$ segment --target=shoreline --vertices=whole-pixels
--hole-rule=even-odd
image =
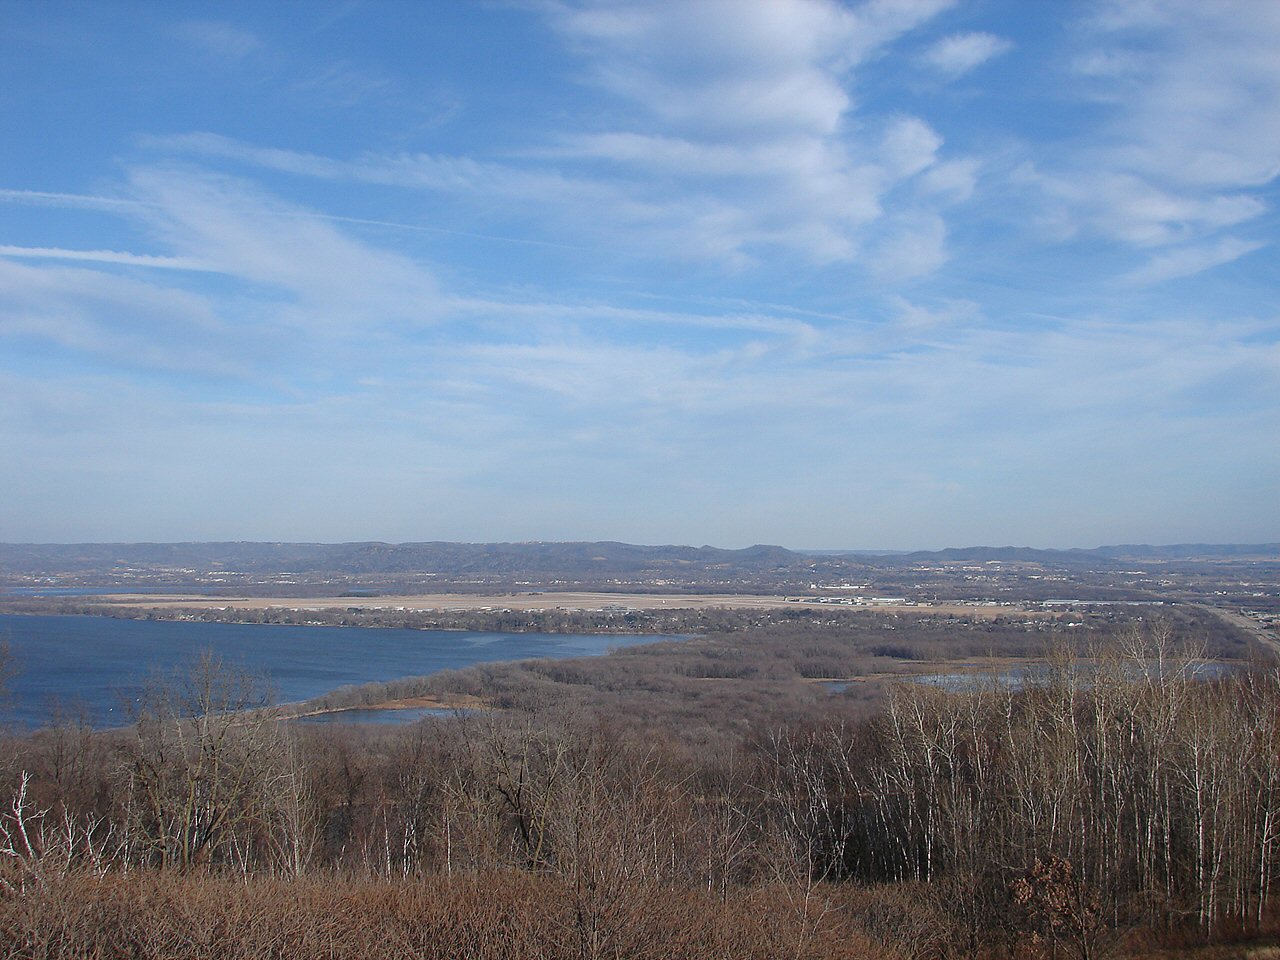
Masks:
[[[278,705],[272,709],[275,719],[286,721],[319,716],[326,716],[357,711],[390,711],[406,709],[477,710],[493,709],[488,702],[477,696],[461,694],[454,696],[426,695],[391,699],[370,703],[355,704],[347,706],[323,707],[302,711],[296,711],[289,708],[305,706],[308,700]]]

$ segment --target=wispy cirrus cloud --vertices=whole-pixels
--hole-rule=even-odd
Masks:
[[[1274,54],[1280,41],[1280,6],[1236,0],[1207,4],[1184,0],[1137,4],[1105,0],[1086,23],[1086,42],[1093,43],[1093,53],[1122,66],[1091,89],[1093,96],[1115,108],[1103,152],[1114,164],[1174,184],[1217,190],[1243,189],[1267,184],[1280,174],[1280,63]]]
[[[940,189],[926,174],[949,163],[953,186],[964,159],[941,157],[942,138],[919,116],[858,116],[853,89],[857,68],[892,41],[929,20],[948,5],[940,0],[886,0],[852,9],[827,0],[804,0],[744,5],[701,0],[677,6],[640,4],[568,5],[549,7],[551,21],[579,53],[585,80],[631,106],[634,125],[565,131],[499,160],[417,153],[333,158],[243,143],[207,133],[149,139],[152,148],[227,159],[305,176],[451,193],[509,217],[526,216],[559,231],[547,239],[576,243],[609,239],[646,257],[684,257],[740,267],[773,250],[819,264],[858,261],[873,265],[903,261],[892,253],[910,235],[936,252],[914,260],[922,267],[940,264],[938,223],[946,207],[967,197],[967,189]],[[905,203],[888,195],[916,191]]]
[[[1089,232],[1138,249],[1146,264],[1127,273],[1128,281],[1151,283],[1187,276],[1230,261],[1258,247],[1256,242],[1235,232],[1269,210],[1263,189],[1280,174],[1280,64],[1273,54],[1280,42],[1280,7],[1245,2],[1135,4],[1104,0],[1082,18],[1074,35],[1079,45],[1071,61],[1077,79],[1085,80],[1078,93],[1101,109],[1102,121],[1016,175],[1036,186],[1047,201],[1039,221],[1062,238]]]
[[[951,78],[958,77],[1013,49],[1013,42],[986,32],[966,32],[948,35],[937,41],[925,50],[921,58],[923,63],[930,68]]]
[[[75,350],[118,350],[138,361],[172,365],[195,335],[226,351],[224,367],[252,341],[265,351],[264,363],[240,359],[240,374],[259,379],[300,331],[316,339],[304,356],[313,371],[359,363],[369,376],[361,391],[394,403],[408,366],[480,402],[477,411],[510,404],[511,390],[526,394],[504,417],[531,429],[552,405],[585,430],[636,416],[653,425],[692,413],[759,423],[763,417],[793,431],[805,408],[825,410],[823,423],[861,430],[864,412],[908,424],[941,417],[951,424],[976,423],[1006,404],[1030,417],[1055,417],[1080,408],[1152,402],[1151,415],[1168,399],[1258,360],[1256,346],[1246,347],[1268,324],[1168,323],[1140,331],[1086,320],[1029,329],[1006,328],[966,300],[931,305],[891,297],[896,323],[728,306],[704,311],[628,307],[609,302],[460,297],[444,290],[427,265],[347,236],[341,226],[236,179],[178,168],[135,169],[128,184],[138,208],[128,208],[155,239],[158,262],[188,258],[262,289],[263,294],[229,303],[178,286],[179,271],[147,271],[148,280],[71,267],[13,266],[0,282],[9,291],[10,335],[46,335]],[[1226,242],[1152,267],[1172,275],[1248,251]],[[648,330],[681,332],[657,345]],[[106,258],[103,267],[151,264]],[[466,324],[456,337],[450,324]]]
[[[177,92],[165,112],[83,113],[74,158],[44,172],[35,158],[0,193],[0,446],[23,452],[0,466],[10,516],[63,524],[61,502],[82,504],[68,531],[102,529],[104,537],[610,537],[833,545],[1178,537],[1207,488],[1225,503],[1201,528],[1252,530],[1270,508],[1280,455],[1256,439],[1279,432],[1280,335],[1261,252],[1274,240],[1271,15],[1249,4],[952,5],[940,0],[694,0],[688,3],[555,0],[531,5],[481,5],[447,57],[405,56],[448,30],[435,5],[408,6],[394,28],[353,16],[336,32],[327,17],[299,11],[308,41],[283,36],[277,18],[249,12],[181,32],[159,14],[146,15],[147,36],[178,37],[178,57],[138,72],[113,59],[115,90],[149,90],[166,68]],[[456,91],[459,109],[434,128],[423,119],[439,90]],[[183,91],[207,91],[207,108],[193,112]],[[531,61],[500,62],[517,40]]]
[[[163,250],[200,255],[267,291],[237,304],[176,288],[177,272],[147,271],[143,280],[77,268],[22,264],[23,278],[0,273],[0,290],[27,289],[21,308],[10,300],[0,314],[27,318],[7,335],[52,337],[66,349],[112,356],[122,366],[148,364],[259,383],[302,379],[251,401],[192,401],[170,385],[134,384],[129,409],[168,409],[169,419],[150,417],[124,446],[101,453],[114,479],[94,474],[97,485],[175,483],[194,496],[216,490],[244,500],[244,518],[286,536],[293,505],[258,496],[230,465],[251,455],[257,472],[298,488],[301,467],[340,445],[345,463],[312,488],[343,503],[352,526],[375,525],[374,515],[342,493],[358,487],[402,503],[447,501],[457,522],[477,523],[493,473],[518,467],[528,490],[560,490],[584,521],[612,531],[608,500],[582,500],[578,482],[636,500],[635,523],[662,524],[636,487],[674,461],[693,471],[687,495],[705,505],[733,479],[736,497],[749,494],[760,514],[821,536],[821,523],[796,516],[794,500],[805,484],[753,467],[763,443],[781,460],[811,464],[807,475],[863,477],[873,450],[877,484],[851,480],[865,502],[893,511],[920,497],[964,507],[967,484],[947,484],[956,469],[998,487],[1012,474],[1043,476],[1043,493],[1009,505],[1010,516],[1027,525],[1069,483],[1110,477],[1113,502],[1148,509],[1154,495],[1103,455],[1118,452],[1097,436],[1098,425],[1122,416],[1129,424],[1122,462],[1161,463],[1162,451],[1207,443],[1224,422],[1264,431],[1277,424],[1265,398],[1280,385],[1267,321],[1160,321],[1140,329],[1086,317],[1019,328],[990,319],[974,303],[894,300],[896,323],[727,306],[712,310],[626,308],[606,302],[439,299],[432,315],[467,323],[456,335],[445,322],[370,338],[387,306],[374,288],[389,283],[387,296],[412,300],[421,293],[418,265],[342,234],[341,224],[294,222],[308,212],[237,182],[183,170],[136,171],[131,181]],[[515,496],[502,519],[518,535],[547,535],[537,522],[570,517],[540,494],[529,502]],[[337,282],[353,285],[347,300],[370,298],[369,314],[349,314],[351,336],[333,338],[323,310]],[[233,251],[261,251],[285,243],[312,268],[246,265]],[[143,478],[129,459],[147,448],[184,450],[185,462],[168,461]],[[361,456],[376,464],[390,449],[400,461],[393,476],[350,467]],[[38,415],[90,424],[106,415],[65,411],[65,403]],[[709,332],[712,337],[652,336],[653,329]],[[289,210],[286,227],[253,211]],[[934,467],[921,466],[916,449],[927,442]],[[196,428],[200,447],[182,438]]]
[[[130,175],[130,189],[141,204],[142,219],[156,239],[178,257],[210,265],[210,269],[287,294],[295,311],[309,316],[308,326],[356,326],[370,330],[388,325],[429,323],[438,313],[440,291],[429,267],[401,254],[375,248],[347,236],[332,223],[285,202],[245,182],[222,175],[163,168],[137,168]]]
[[[1262,214],[1268,208],[1262,198],[1244,193],[1189,192],[1166,188],[1133,173],[1105,169],[1067,172],[1044,170],[1028,164],[1015,172],[1015,178],[1039,188],[1048,202],[1042,213],[1045,225],[1064,239],[1087,233],[1143,248],[1186,242],[1211,232],[1243,224]]]
[[[245,363],[235,337],[245,335],[244,342],[270,342],[271,332],[235,331],[206,297],[172,285],[80,266],[17,262],[0,258],[0,338],[40,344],[73,357],[103,359],[124,369],[196,372],[215,377],[242,377],[253,366]]]
[[[237,24],[223,20],[192,20],[176,25],[173,30],[175,36],[206,55],[237,66],[247,58],[266,49],[266,44],[256,33]]]
[[[660,124],[689,133],[758,137],[783,133],[824,136],[833,135],[854,102],[844,82],[849,71],[894,39],[924,23],[950,5],[950,0],[881,0],[854,8],[825,0],[779,0],[773,3],[744,5],[727,0],[698,0],[673,6],[628,2],[612,4],[572,3],[552,8],[553,23],[579,47],[589,80],[642,107]]]
[[[0,201],[18,204],[97,210],[118,213],[124,212],[137,206],[137,201],[127,198],[47,191],[27,190],[5,188],[0,190]]]
[[[277,206],[273,208],[259,207],[252,212],[257,217],[280,219],[296,219],[303,218],[414,233],[455,235],[512,244],[565,248],[569,245],[529,237],[502,235],[455,229],[432,224],[416,223],[378,218],[349,216],[313,210],[300,211]],[[152,202],[129,197],[10,189],[0,189],[0,202],[96,211],[125,215],[139,215],[148,209],[158,209],[158,205]],[[182,136],[177,142],[185,142],[187,138]],[[163,138],[156,138],[156,143],[164,142]],[[229,141],[228,148],[234,143]]]
[[[610,165],[625,176],[641,174],[636,189],[661,192],[678,207],[712,198],[723,207],[717,227],[725,256],[750,257],[772,248],[798,253],[821,263],[854,260],[867,244],[876,244],[875,227],[894,218],[886,194],[937,163],[942,139],[918,117],[862,117],[855,136],[857,68],[894,40],[928,22],[949,4],[918,0],[865,4],[856,8],[810,0],[744,6],[710,0],[668,8],[641,4],[569,5],[559,8],[553,22],[580,49],[588,81],[641,108],[634,127],[608,129],[563,139],[559,155],[563,160]],[[890,234],[911,230],[910,220],[891,225]]]
[[[1177,278],[1192,276],[1214,267],[1229,263],[1264,247],[1265,243],[1226,237],[1213,242],[1172,249],[1153,256],[1143,265],[1122,277],[1128,283],[1138,286],[1146,286]]]
[[[442,321],[448,301],[428,264],[345,233],[334,220],[274,196],[245,181],[198,169],[135,168],[112,197],[15,192],[21,201],[78,205],[127,220],[131,233],[155,253],[0,245],[0,334],[76,356],[100,358],[132,370],[193,370],[244,384],[277,385],[311,364],[310,376],[338,377],[343,363],[360,361],[362,345],[409,337]]]
[[[0,256],[49,260],[61,260],[130,266],[139,266],[160,269],[212,272],[215,268],[205,262],[191,258],[158,256],[110,250],[79,250],[63,248],[31,247],[8,245],[0,245]]]

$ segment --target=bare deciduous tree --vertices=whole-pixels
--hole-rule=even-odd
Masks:
[[[210,858],[224,840],[240,850],[236,854],[243,861],[245,845],[253,843],[253,828],[261,821],[264,803],[274,799],[274,788],[280,785],[281,734],[278,723],[265,711],[266,699],[253,677],[205,654],[187,676],[167,683],[152,683],[136,706],[132,739],[123,747],[122,775],[126,781],[126,818],[131,848],[146,862],[186,869]]]

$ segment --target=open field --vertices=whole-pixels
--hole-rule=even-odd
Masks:
[[[606,592],[530,592],[501,594],[434,594],[364,597],[210,597],[205,595],[121,594],[88,599],[104,606],[164,610],[263,610],[316,611],[349,609],[430,612],[507,610],[514,611],[578,611],[736,609],[821,608],[826,606],[899,612],[907,614],[946,615],[982,618],[1043,615],[1043,610],[1003,604],[907,603],[865,599],[856,604],[839,601],[844,598],[803,597],[775,595],[611,593]]]

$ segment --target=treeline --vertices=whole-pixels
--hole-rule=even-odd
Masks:
[[[1248,657],[1248,637],[1224,620],[1193,606],[1096,607],[1063,611],[1015,611],[995,617],[942,614],[924,607],[885,611],[828,605],[800,604],[765,609],[703,608],[596,611],[582,610],[483,610],[427,611],[364,606],[354,597],[349,607],[333,609],[208,609],[167,605],[162,608],[137,607],[82,599],[41,598],[0,602],[0,613],[43,615],[97,615],[123,619],[192,621],[520,633],[699,635],[713,637],[747,632],[770,641],[825,639],[836,644],[861,644],[863,654],[914,660],[986,655],[1017,656],[1035,655],[1050,636],[1083,649],[1104,638],[1120,636],[1135,622],[1156,619],[1168,622],[1180,634],[1197,639],[1211,657],[1228,658]]]
[[[564,706],[445,717],[398,730],[311,728],[272,720],[251,682],[209,661],[179,685],[158,686],[141,701],[132,729],[101,735],[71,722],[10,745],[10,797],[0,820],[0,936],[12,956],[435,956],[938,957],[1024,950],[1029,944],[1093,959],[1131,930],[1210,937],[1265,928],[1271,917],[1280,821],[1280,675],[1266,667],[1216,680],[1199,680],[1195,658],[1174,653],[1170,632],[1157,630],[1119,656],[1114,648],[1082,662],[1064,651],[1045,677],[1022,689],[996,683],[958,694],[906,683],[895,690],[883,715],[861,722],[728,725],[695,745],[670,732]]]
[[[903,687],[893,693],[886,715],[857,731],[822,728],[780,736],[774,743],[775,794],[792,800],[787,812],[813,873],[824,878],[941,884],[949,891],[950,912],[975,946],[990,932],[1019,917],[1034,934],[1071,945],[1082,959],[1095,956],[1111,935],[1130,926],[1167,927],[1192,919],[1202,932],[1261,928],[1272,898],[1280,811],[1280,691],[1274,671],[1212,682],[1197,681],[1192,664],[1155,649],[1143,660],[1105,662],[1082,669],[1064,658],[1049,681],[1018,692],[997,685],[961,694]]]

